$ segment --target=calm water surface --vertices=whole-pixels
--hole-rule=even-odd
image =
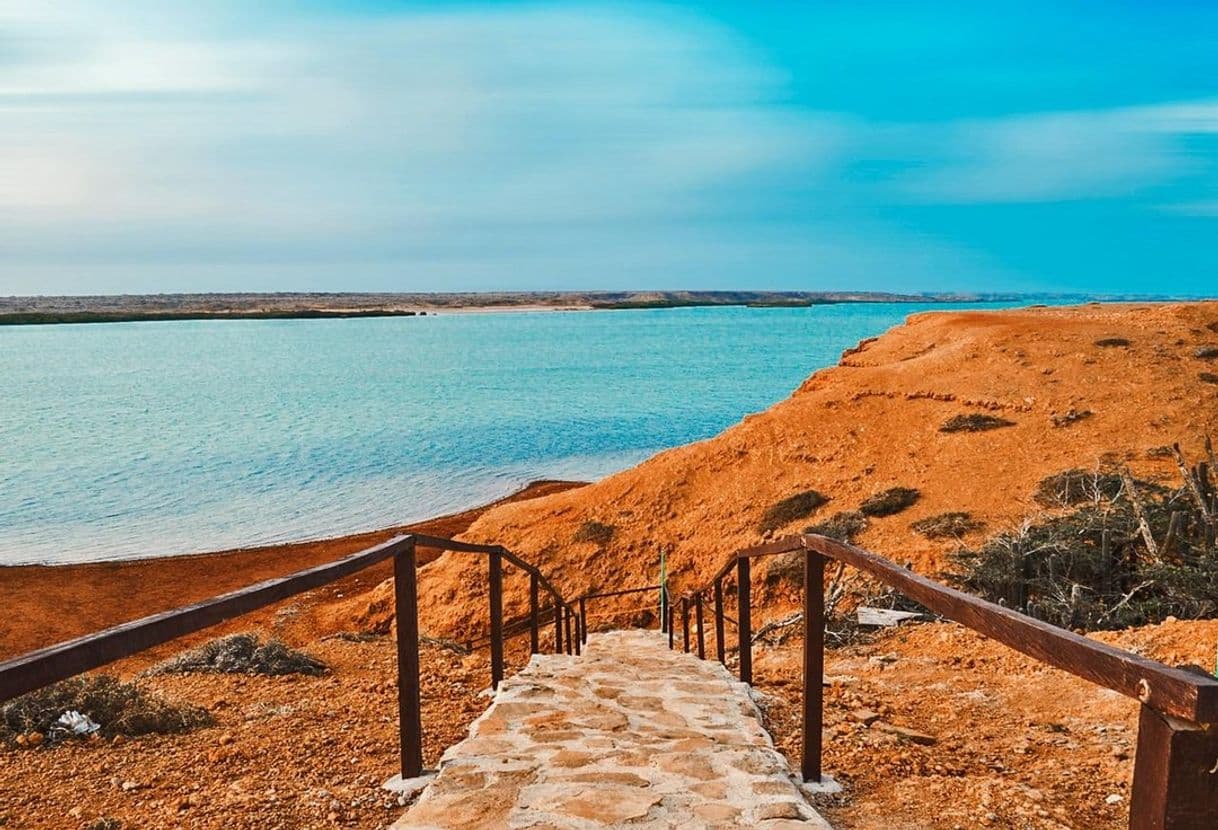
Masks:
[[[500,497],[536,478],[594,479],[629,466],[665,448],[708,437],[786,396],[813,370],[836,362],[843,349],[931,306],[854,304],[792,309],[711,308],[639,311],[473,314],[381,319],[135,323],[0,328],[0,564],[79,561],[154,556],[330,536],[425,518]]]

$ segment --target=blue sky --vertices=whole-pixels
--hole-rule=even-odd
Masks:
[[[0,294],[252,290],[455,290],[701,288],[1041,291],[1214,295],[1218,260],[1218,4],[1204,2],[846,3],[423,3],[9,2],[0,7]]]

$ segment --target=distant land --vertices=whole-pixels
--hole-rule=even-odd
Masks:
[[[219,319],[289,319],[405,316],[464,311],[615,309],[650,309],[710,306],[793,307],[840,303],[897,303],[1013,301],[1043,299],[1032,295],[955,293],[906,294],[875,292],[731,291],[608,291],[602,292],[334,293],[229,293],[0,297],[0,325]],[[1091,298],[1080,295],[1054,298],[1080,301]]]

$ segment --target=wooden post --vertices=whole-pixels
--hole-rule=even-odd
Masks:
[[[697,651],[699,659],[705,659],[705,648],[703,607],[702,593],[695,594],[695,617],[697,633]]]
[[[561,654],[563,650],[562,614],[563,610],[561,605],[557,596],[555,595],[552,600],[554,604],[555,649],[554,654]]]
[[[741,557],[737,560],[738,630],[739,668],[740,681],[752,684],[752,667],[751,654],[750,561],[748,557]]]
[[[564,608],[564,641],[566,654],[570,656],[573,652],[572,627],[571,612],[569,608]]]
[[[674,611],[670,600],[666,605],[666,609],[668,640],[668,645],[671,651],[675,646],[675,640]]]
[[[489,554],[490,641],[491,661],[491,687],[496,690],[503,678],[504,666],[503,608],[502,599],[502,555],[496,552]]]
[[[397,625],[397,655],[401,777],[405,779],[418,778],[422,773],[422,739],[419,667],[416,555],[415,544],[411,538],[394,557],[395,612]]]
[[[821,770],[823,731],[824,619],[824,557],[815,551],[805,550],[804,585],[803,721],[801,771],[805,782],[821,782]]]
[[[1142,705],[1130,806],[1130,830],[1212,830],[1218,826],[1218,725],[1203,726],[1177,720]]]
[[[715,625],[716,647],[718,660],[726,666],[725,645],[724,640],[725,636],[722,581],[718,578],[714,584]]]
[[[668,611],[668,595],[666,586],[662,585],[660,593],[660,627],[661,633],[668,633],[669,628]]]
[[[530,654],[539,653],[539,623],[538,616],[539,594],[539,583],[537,573],[531,571],[530,576],[529,598],[530,606]]]
[[[582,595],[579,599],[579,615],[578,619],[579,625],[579,640],[583,643],[587,643],[587,628],[586,605],[586,598]]]
[[[683,634],[683,649],[685,653],[690,653],[689,606],[688,594],[681,597],[681,610]]]
[[[573,614],[573,620],[575,633],[574,640],[574,654],[580,657],[583,643],[583,622],[580,614]]]

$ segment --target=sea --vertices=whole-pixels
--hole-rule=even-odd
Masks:
[[[410,522],[486,503],[540,478],[594,480],[636,464],[661,450],[709,437],[788,396],[810,373],[837,362],[843,350],[920,312],[961,305],[853,303],[792,308],[709,307],[642,310],[456,313],[387,318],[146,322],[0,327],[0,564],[69,563],[173,555],[330,537]],[[970,303],[969,308],[1027,304]]]

